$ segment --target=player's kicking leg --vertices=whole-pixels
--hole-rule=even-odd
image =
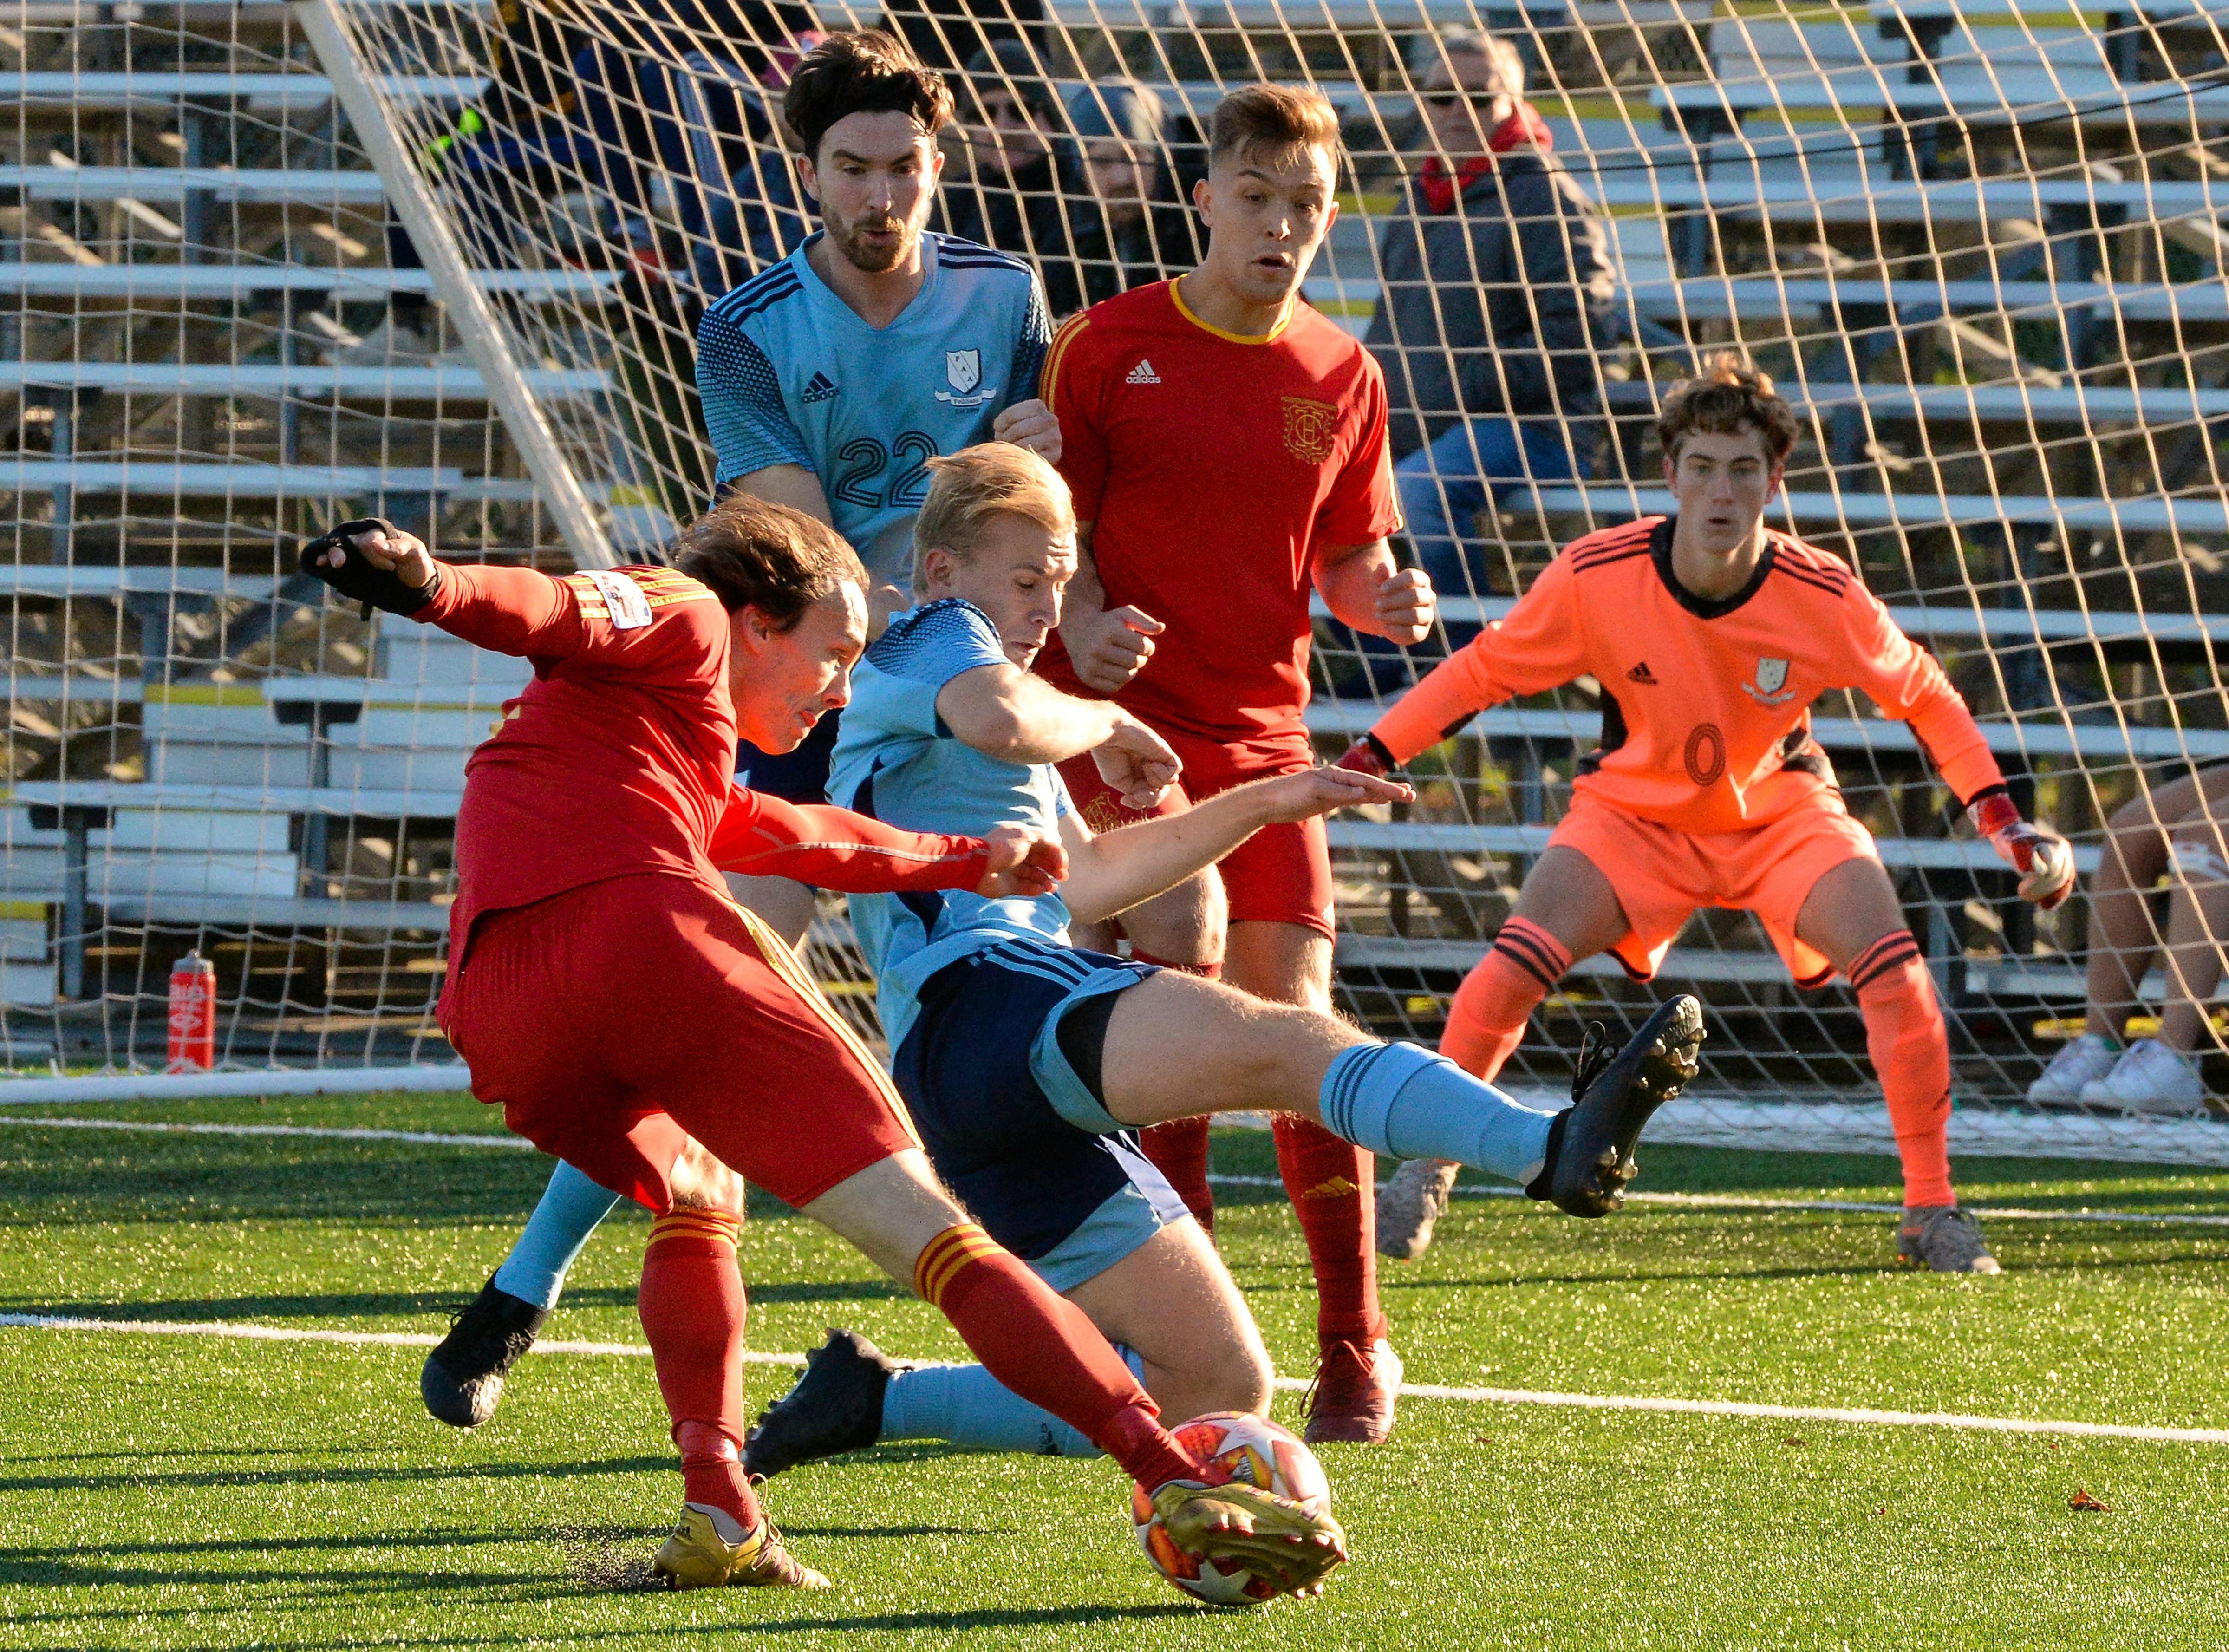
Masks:
[[[1227,988],[1163,971],[1117,998],[1106,1028],[1102,1059],[1105,1128],[1140,1127],[1198,1111],[1209,1096],[1216,1110],[1285,1111],[1309,1119],[1356,1146],[1391,1157],[1442,1157],[1519,1183],[1531,1195],[1578,1217],[1599,1217],[1618,1208],[1636,1168],[1632,1150],[1649,1117],[1693,1078],[1704,1032],[1699,1001],[1682,994],[1659,1007],[1618,1054],[1581,1061],[1571,1106],[1551,1114],[1524,1107],[1447,1060],[1413,1045],[1382,1044],[1334,1017],[1297,1006],[1269,1004]]]

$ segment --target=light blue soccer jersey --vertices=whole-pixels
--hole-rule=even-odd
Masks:
[[[854,670],[851,702],[843,712],[829,788],[831,800],[890,824],[916,831],[981,836],[1001,826],[1020,826],[1052,836],[1070,804],[1063,781],[1051,765],[1023,766],[986,756],[952,736],[935,709],[940,689],[965,671],[1007,661],[995,629],[980,608],[949,598],[897,614]],[[916,993],[931,975],[960,958],[1016,935],[1066,945],[1069,912],[1059,896],[992,900],[967,890],[851,896],[849,906],[863,954],[878,980],[878,1006],[889,1044],[896,1049],[918,1014]]]
[[[1023,260],[957,238],[928,232],[922,236],[926,280],[920,292],[889,327],[871,328],[811,269],[806,255],[821,235],[710,305],[699,325],[697,377],[722,483],[776,463],[801,465],[821,479],[837,530],[858,550],[876,577],[907,588],[912,562],[909,526],[928,489],[926,461],[989,439],[995,415],[1012,403],[1033,397],[1051,330],[1041,283]]]

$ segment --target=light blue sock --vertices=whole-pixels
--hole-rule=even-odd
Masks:
[[[881,1440],[935,1439],[971,1450],[1021,1452],[1067,1458],[1097,1458],[1102,1452],[1073,1426],[1004,1388],[984,1366],[976,1365],[928,1367],[894,1373],[884,1392]],[[1134,1351],[1117,1346],[1117,1352],[1142,1383],[1143,1360]]]
[[[1334,1058],[1323,1083],[1320,1103],[1324,1123],[1333,1133],[1373,1153],[1404,1159],[1432,1158],[1451,1160],[1526,1185],[1543,1169],[1553,1114],[1527,1109],[1445,1058],[1408,1043],[1354,1045]]]
[[[560,1296],[565,1275],[599,1224],[620,1198],[562,1160],[525,1228],[493,1277],[498,1289],[546,1309],[554,1308]]]

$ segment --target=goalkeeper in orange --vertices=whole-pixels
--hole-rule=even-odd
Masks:
[[[1846,811],[1826,755],[1811,737],[1808,707],[1821,692],[1857,687],[1911,726],[1976,828],[2019,874],[2020,896],[2048,909],[2065,897],[2075,875],[2065,839],[2021,820],[1975,721],[1935,660],[1904,634],[1843,561],[1763,524],[1798,432],[1795,415],[1763,374],[1727,353],[1667,396],[1657,427],[1677,512],[1583,536],[1555,558],[1506,618],[1429,672],[1341,761],[1374,774],[1397,768],[1491,705],[1592,675],[1603,687],[1602,746],[1578,762],[1571,802],[1491,948],[1455,994],[1441,1052],[1490,1081],[1521,1039],[1530,1014],[1575,961],[1608,949],[1635,980],[1649,980],[1693,910],[1705,905],[1752,910],[1800,987],[1816,989],[1839,972],[1854,989],[1899,1148],[1905,1194],[1897,1240],[1900,1262],[1943,1272],[1999,1273],[1974,1217],[1956,1205],[1947,1150],[1950,1072],[1945,1025],[1921,955],[1869,832]],[[1404,1166],[1380,1198],[1381,1249],[1398,1257],[1421,1253],[1452,1186],[1454,1167],[1421,1160]]]

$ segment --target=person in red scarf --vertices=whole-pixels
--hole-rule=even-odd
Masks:
[[[1589,476],[1601,440],[1598,356],[1612,341],[1613,274],[1605,222],[1552,155],[1552,133],[1524,95],[1525,66],[1508,41],[1465,30],[1428,40],[1420,95],[1427,154],[1413,182],[1410,211],[1388,222],[1380,248],[1384,290],[1365,339],[1387,380],[1397,492],[1419,562],[1442,593],[1466,597],[1480,591],[1470,524],[1487,500],[1519,485]]]

